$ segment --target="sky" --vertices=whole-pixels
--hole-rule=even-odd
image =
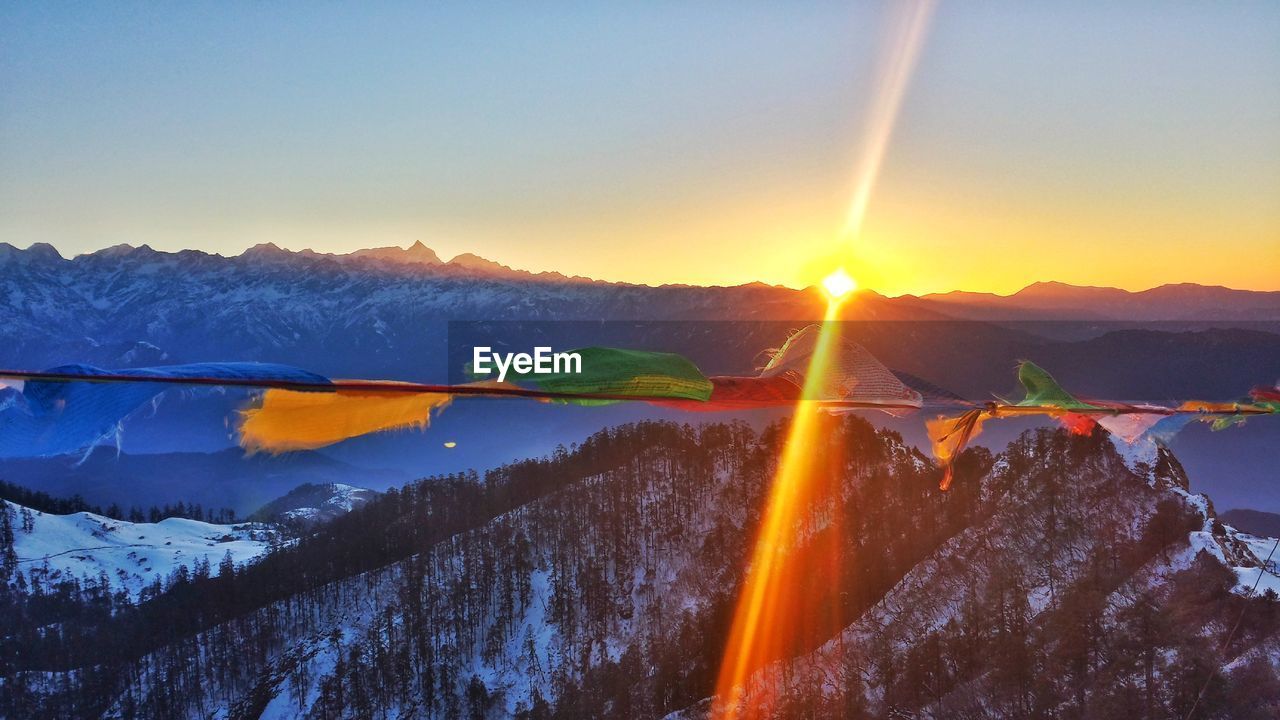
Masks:
[[[864,286],[892,295],[959,289],[1008,293],[1039,279],[1140,289],[1174,281],[1280,290],[1280,2],[941,2],[931,16],[857,234],[844,232],[885,62],[898,49],[893,30],[900,7],[877,3],[106,3],[0,2],[0,240],[21,247],[48,241],[68,256],[120,243],[233,254],[260,242],[332,252],[423,241],[444,257],[470,251],[515,267],[645,283],[734,284],[753,281],[805,286],[841,264]]]

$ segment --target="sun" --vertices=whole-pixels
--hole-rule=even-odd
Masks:
[[[851,292],[857,289],[857,283],[843,268],[839,268],[826,277],[822,281],[822,286],[828,295],[833,300],[839,300]]]

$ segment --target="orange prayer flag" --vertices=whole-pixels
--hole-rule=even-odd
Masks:
[[[944,470],[944,474],[940,484],[940,490],[948,490],[953,478],[953,462],[971,439],[981,433],[982,425],[991,415],[985,410],[975,409],[956,417],[946,417],[942,416],[926,421],[926,427],[932,446],[933,455],[938,459]]]
[[[371,390],[324,392],[301,392],[288,390],[270,389],[264,393],[258,405],[241,411],[240,444],[250,452],[263,451],[275,453],[324,447],[346,439],[375,432],[408,428],[423,428],[428,427],[432,411],[449,405],[451,395],[438,393],[413,393]]]

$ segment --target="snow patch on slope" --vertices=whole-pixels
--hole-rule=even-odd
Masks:
[[[18,570],[30,580],[52,583],[73,578],[97,580],[104,572],[113,589],[126,591],[132,600],[137,600],[143,588],[157,578],[163,581],[181,565],[193,570],[197,563],[208,563],[211,576],[218,573],[218,566],[228,552],[237,565],[249,562],[266,553],[275,534],[274,528],[259,524],[222,525],[181,518],[169,518],[156,523],[131,523],[87,512],[57,515],[35,511],[5,500],[14,520],[14,549],[18,559]],[[24,523],[24,515],[30,517],[29,523]]]

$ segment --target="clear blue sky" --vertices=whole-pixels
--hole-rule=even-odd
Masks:
[[[885,7],[875,3],[43,3],[0,4],[0,240],[21,246],[44,240],[70,255],[121,242],[234,253],[260,241],[332,252],[422,240],[445,256],[470,251],[517,266],[647,282],[809,282],[815,259],[837,252],[875,60],[884,43]],[[939,4],[873,197],[854,275],[888,292],[958,288],[1007,291],[1039,278],[1139,287],[1184,280],[1280,289],[1280,2],[978,2]]]

